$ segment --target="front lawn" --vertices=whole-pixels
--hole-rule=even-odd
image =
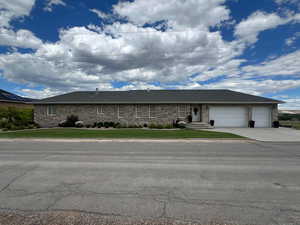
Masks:
[[[135,129],[126,129],[104,130],[93,130],[65,128],[56,128],[54,129],[26,130],[21,131],[5,132],[0,132],[0,138],[100,138],[126,138],[149,139],[176,139],[199,138],[229,138],[233,139],[238,138],[243,138],[243,137],[236,135],[228,133],[200,130],[202,131],[188,130],[157,130]]]

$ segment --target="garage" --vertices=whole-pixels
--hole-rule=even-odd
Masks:
[[[215,122],[215,127],[221,127],[219,128],[226,127],[248,127],[248,109],[247,107],[237,106],[211,106],[209,109],[209,116],[210,120],[214,120]]]
[[[266,106],[257,106],[252,108],[252,120],[256,121],[255,122],[255,127],[260,128],[267,128],[271,127],[271,108]]]

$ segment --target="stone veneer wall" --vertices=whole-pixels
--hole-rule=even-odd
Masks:
[[[130,125],[140,125],[153,123],[160,124],[170,124],[179,117],[178,104],[161,104],[151,105],[155,107],[154,114],[150,119],[149,114],[146,106],[143,113],[142,114],[148,115],[142,118],[137,118],[136,105],[102,105],[102,114],[101,111],[101,105],[54,105],[56,109],[56,115],[47,115],[47,105],[35,105],[34,109],[34,114],[35,122],[39,124],[42,127],[57,127],[60,122],[66,119],[66,117],[73,114],[78,116],[80,120],[87,124],[91,124],[91,125],[95,122],[119,122],[123,124]],[[190,108],[188,104],[182,104],[186,107],[186,112],[181,114],[182,117],[179,119],[185,120],[190,113]]]
[[[272,110],[272,122],[277,121],[278,121],[279,112],[278,111],[278,104],[274,104],[276,105],[273,105]]]
[[[136,109],[136,105],[120,105],[122,109],[120,114],[119,111],[119,105],[103,105],[103,113],[98,112],[97,108],[101,105],[55,105],[56,109],[56,115],[47,115],[47,105],[35,105],[34,112],[35,122],[39,124],[43,127],[57,127],[61,121],[65,120],[68,115],[76,115],[86,124],[91,124],[91,125],[95,122],[111,122],[109,121],[118,122],[128,125],[140,125],[153,123],[162,124],[170,124],[175,120],[179,118],[178,107],[181,105],[175,104],[155,104],[155,116],[151,118],[149,116],[142,118],[137,118]],[[209,123],[209,107],[214,105],[203,104],[201,111],[201,121],[204,122]],[[278,106],[279,105],[275,104],[269,107],[272,107],[272,122],[277,121],[278,119]],[[181,104],[185,106],[186,109],[185,116],[181,115],[182,117],[179,119],[185,120],[191,111],[191,105],[187,104]],[[248,109],[248,116],[249,120],[252,118],[251,113],[251,108],[256,105],[247,105]],[[147,112],[143,112],[142,114],[147,114]],[[239,106],[245,106],[244,104]],[[264,106],[263,104],[258,106]]]

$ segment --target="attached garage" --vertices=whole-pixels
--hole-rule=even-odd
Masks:
[[[255,127],[260,128],[267,128],[271,127],[271,107],[265,106],[257,106],[252,108],[252,120],[256,121],[255,122]]]
[[[215,121],[215,126],[216,128],[229,127],[248,127],[248,109],[247,107],[239,106],[210,106],[209,109],[209,119]]]

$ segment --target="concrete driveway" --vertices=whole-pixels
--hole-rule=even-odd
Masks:
[[[113,142],[91,143],[15,141],[7,141],[0,140],[0,210],[19,210],[32,213],[37,212],[78,211],[93,214],[123,218],[166,219],[190,221],[198,221],[204,224],[214,221],[224,224],[262,224],[266,225],[283,224],[300,224],[300,156],[299,145],[295,143],[267,143],[251,141],[231,142],[200,143],[176,142],[172,143],[164,142],[159,143],[149,142]]]
[[[235,134],[259,141],[272,142],[300,142],[300,130],[297,130],[289,128],[277,128],[279,129],[273,128],[216,128],[218,129],[214,129],[214,131],[227,132]]]

